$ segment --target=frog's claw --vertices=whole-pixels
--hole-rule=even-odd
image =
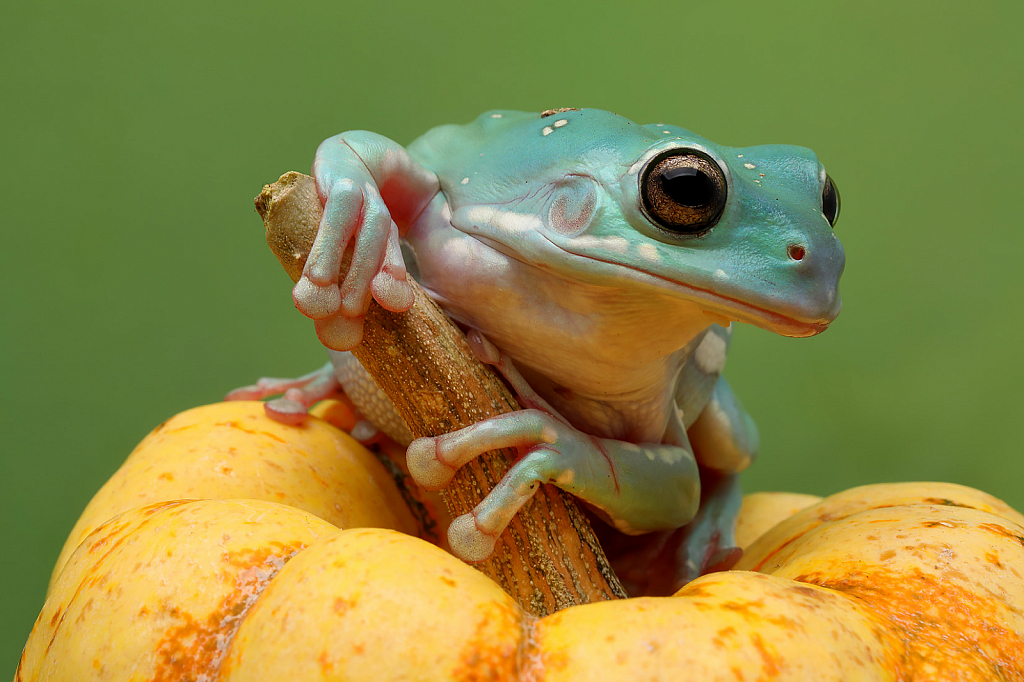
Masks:
[[[308,408],[317,402],[338,395],[341,391],[341,387],[336,377],[332,363],[329,362],[318,370],[294,379],[261,377],[255,385],[238,388],[225,395],[225,401],[248,400],[261,400],[273,395],[283,394],[282,397],[264,403],[264,409],[267,416],[281,423],[297,425],[305,421]]]
[[[352,131],[326,140],[317,151],[313,172],[324,209],[318,231],[300,279],[293,290],[294,305],[305,315],[315,321],[318,335],[323,344],[335,350],[350,350],[362,340],[362,321],[372,297],[384,308],[396,312],[408,310],[413,305],[413,296],[400,248],[400,236],[419,215],[440,188],[437,177],[414,161],[402,147],[382,136],[362,131]],[[345,250],[352,250],[351,263],[343,279],[339,280]]]

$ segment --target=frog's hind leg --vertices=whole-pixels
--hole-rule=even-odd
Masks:
[[[685,540],[681,548],[685,552],[686,572],[684,580],[692,579],[701,574],[729,568],[740,558],[742,552],[735,544],[735,525],[742,499],[738,474],[753,462],[759,446],[759,435],[755,424],[734,394],[724,378],[719,377],[710,399],[687,433],[697,461],[701,466],[702,498],[698,514],[685,530]]]
[[[759,434],[755,423],[743,407],[724,378],[719,376],[709,401],[687,432],[690,442],[694,446],[696,459],[703,466],[720,472],[738,473],[748,468],[755,458],[759,447]]]
[[[297,426],[305,421],[309,407],[322,400],[338,396],[341,392],[341,386],[336,376],[332,363],[329,362],[318,370],[294,379],[264,377],[259,379],[256,384],[235,389],[225,396],[225,401],[250,400],[262,400],[270,396],[282,394],[282,397],[265,402],[264,409],[268,417],[279,422]]]

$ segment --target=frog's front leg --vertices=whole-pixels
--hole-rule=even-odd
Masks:
[[[482,561],[492,553],[497,537],[544,482],[555,485],[594,506],[622,532],[639,533],[683,526],[696,514],[700,496],[699,472],[692,454],[682,447],[648,443],[640,444],[597,438],[581,432],[554,415],[533,408],[495,417],[439,437],[415,439],[407,451],[410,473],[419,485],[431,490],[445,487],[460,467],[487,451],[502,448],[516,448],[527,451],[473,511],[456,519],[449,529],[449,540],[454,552],[466,561]]]
[[[384,308],[397,312],[408,310],[414,301],[400,250],[399,238],[440,190],[438,177],[419,164],[398,144],[380,135],[363,131],[350,131],[328,139],[319,146],[313,166],[313,173],[324,210],[317,234],[300,279],[292,291],[297,309],[314,320],[318,336],[323,344],[335,350],[349,350],[362,339],[362,321],[372,296]],[[351,264],[342,282],[338,282],[344,254],[349,247],[352,251]]]

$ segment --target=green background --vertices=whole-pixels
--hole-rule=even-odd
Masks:
[[[307,170],[319,140],[346,129],[367,128],[406,143],[433,125],[468,121],[485,109],[607,108],[640,122],[669,121],[726,144],[793,143],[814,148],[840,187],[844,203],[837,229],[847,251],[843,314],[824,336],[795,341],[743,326],[736,335],[726,375],[763,431],[762,457],[745,478],[747,491],[777,489],[825,494],[868,482],[939,479],[977,486],[1023,509],[1020,409],[1024,233],[1020,216],[1024,2],[668,2],[368,3],[321,2],[34,3],[6,7],[0,31],[0,179],[3,187],[0,340],[2,455],[0,676],[13,672],[62,542],[87,501],[149,430],[177,411],[217,400],[229,389],[264,375],[295,376],[325,361],[310,324],[291,307],[289,281],[265,246],[251,200],[263,184],[289,169]]]

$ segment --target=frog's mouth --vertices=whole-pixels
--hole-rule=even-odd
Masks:
[[[548,240],[551,244],[565,253],[588,260],[602,263],[631,273],[636,280],[645,281],[662,290],[668,289],[678,296],[694,301],[707,311],[722,318],[723,327],[730,321],[745,322],[786,337],[810,337],[823,332],[838,315],[841,308],[841,300],[837,297],[827,316],[807,319],[756,305],[709,289],[682,282],[619,262],[598,258],[591,254],[576,253]]]
[[[727,319],[752,324],[783,336],[792,337],[810,337],[823,332],[838,315],[841,303],[837,302],[834,313],[829,319],[809,320],[802,320],[777,312],[700,288],[667,280],[673,285],[685,289],[696,299],[707,305],[711,312],[721,315]]]
[[[593,263],[599,263],[614,268],[616,276],[621,277],[625,270],[634,280],[647,283],[660,290],[669,290],[676,296],[693,301],[713,315],[723,318],[720,322],[724,326],[733,321],[745,322],[783,336],[792,337],[810,337],[823,332],[838,315],[841,308],[841,302],[837,294],[831,308],[825,316],[813,318],[804,318],[758,305],[705,288],[673,279],[623,263],[589,254],[577,253],[551,240],[545,235],[541,235],[546,242],[563,253]],[[510,253],[515,259],[528,263],[520,254]],[[575,276],[579,276],[579,270],[575,270]]]

